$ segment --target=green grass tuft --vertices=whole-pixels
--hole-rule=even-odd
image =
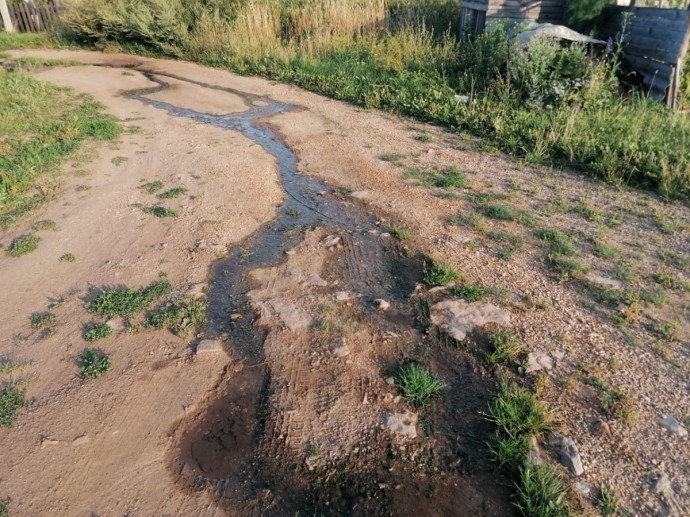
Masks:
[[[414,363],[408,363],[401,368],[396,377],[396,384],[400,389],[405,399],[411,404],[418,407],[423,406],[430,398],[439,394],[442,390],[446,388],[446,385],[436,378],[427,370],[422,368]]]
[[[30,317],[31,328],[36,330],[49,327],[55,326],[57,323],[57,319],[55,315],[49,312],[43,312],[41,313],[33,313]]]
[[[406,229],[393,228],[390,230],[390,234],[394,237],[399,240],[406,240],[410,238],[411,236],[410,231]]]
[[[151,182],[145,183],[138,188],[140,188],[147,192],[147,193],[152,194],[163,188],[163,183],[159,181],[153,181],[155,182]]]
[[[74,255],[71,253],[65,253],[58,259],[62,262],[74,262],[76,259],[75,255]]]
[[[85,349],[78,355],[78,363],[80,370],[80,377],[82,380],[93,379],[103,376],[111,369],[112,365],[109,356],[105,353],[96,349]]]
[[[156,217],[160,218],[177,217],[177,212],[172,209],[158,205],[158,206],[141,207],[145,213],[154,215]]]
[[[577,254],[576,250],[572,247],[572,238],[559,230],[548,229],[537,232],[537,237],[548,245],[550,252],[559,255],[573,256]]]
[[[32,225],[32,231],[44,231],[46,230],[57,231],[58,227],[56,222],[52,220],[42,220],[37,222]]]
[[[489,335],[489,342],[491,346],[491,350],[486,356],[486,362],[492,367],[512,361],[516,360],[520,353],[524,351],[526,347],[524,343],[512,332],[508,330],[506,330]]]
[[[31,234],[27,234],[14,239],[6,251],[7,255],[13,257],[19,257],[32,252],[36,250],[41,239]]]
[[[137,291],[127,288],[108,290],[104,291],[88,304],[87,309],[92,312],[104,317],[108,318],[119,315],[125,317],[130,317],[144,309],[155,300],[171,291],[171,285],[166,281],[155,281],[148,286]]]
[[[180,187],[176,187],[158,195],[159,199],[170,199],[178,197],[188,192],[187,189]]]
[[[207,304],[206,300],[192,300],[184,298],[176,298],[157,309],[149,314],[147,320],[150,326],[157,329],[168,328],[176,335],[191,331],[201,325],[206,321],[206,314]]]
[[[112,335],[112,328],[106,324],[100,323],[96,323],[92,325],[85,331],[83,336],[86,341],[92,343],[98,340],[103,339],[111,335]]]
[[[430,286],[443,286],[451,282],[464,279],[464,275],[453,267],[446,264],[438,264],[430,267],[426,272],[424,279],[425,283]]]
[[[420,142],[427,143],[431,142],[434,139],[429,135],[425,133],[424,133],[415,136],[414,139]]]
[[[381,155],[380,158],[382,161],[391,162],[398,162],[402,160],[406,157],[406,154],[398,153],[388,153]]]
[[[19,388],[16,383],[8,382],[3,385],[3,389],[0,392],[0,427],[10,427],[15,423],[19,410],[25,405],[24,396],[24,390]]]

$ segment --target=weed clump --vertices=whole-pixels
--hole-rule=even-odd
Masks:
[[[40,313],[35,313],[31,314],[30,318],[31,328],[35,330],[43,329],[43,328],[55,326],[57,323],[57,319],[55,315],[49,312],[42,312]]]
[[[85,340],[91,343],[109,336],[112,335],[112,328],[106,324],[101,323],[97,323],[92,325],[85,331],[83,336]]]
[[[75,255],[71,253],[65,253],[58,259],[62,262],[74,262],[76,259]]]
[[[171,286],[168,281],[154,281],[146,287],[136,291],[129,288],[116,289],[104,291],[88,304],[87,309],[92,312],[104,317],[109,318],[116,316],[130,317],[144,309],[153,301],[170,292]]]
[[[0,391],[0,427],[9,427],[13,425],[16,420],[18,411],[25,405],[24,394],[24,390],[18,387],[16,383],[9,382],[4,384],[2,391]]]
[[[577,254],[572,245],[572,238],[559,230],[551,229],[537,231],[537,237],[548,245],[550,253],[568,256],[573,256]]]
[[[414,363],[409,363],[400,369],[397,375],[396,382],[403,394],[406,400],[413,405],[419,407],[423,406],[430,398],[439,394],[446,386],[444,383],[437,379],[427,370],[422,368]]]
[[[518,355],[525,350],[525,344],[512,332],[508,330],[489,335],[489,342],[491,346],[491,350],[486,356],[486,360],[487,364],[493,367],[517,359]]]
[[[32,225],[32,231],[43,231],[47,230],[56,231],[58,227],[56,222],[52,220],[42,220],[37,222]]]
[[[163,188],[163,183],[159,181],[155,181],[153,182],[149,182],[145,183],[138,188],[140,188],[147,192],[147,193],[152,194]]]
[[[460,280],[464,278],[464,275],[453,267],[446,264],[437,264],[429,268],[426,272],[424,279],[425,283],[430,286],[442,286],[454,281]]]
[[[177,212],[172,209],[158,205],[156,206],[142,207],[142,211],[148,214],[154,215],[155,217],[162,218],[173,217],[177,217]]]
[[[80,354],[78,358],[78,362],[80,370],[80,376],[82,380],[93,379],[100,377],[107,373],[112,368],[111,360],[107,354],[97,349],[85,349]]]
[[[7,255],[14,257],[19,257],[32,252],[36,250],[41,239],[31,234],[27,234],[14,239],[6,251]]]
[[[149,314],[147,320],[150,326],[157,329],[168,328],[177,335],[187,332],[197,327],[205,322],[207,304],[205,300],[193,300],[182,298],[176,298],[157,309]]]
[[[390,230],[390,234],[394,237],[399,240],[405,240],[410,239],[411,235],[410,231],[406,229],[393,228]]]
[[[158,195],[159,199],[170,199],[178,197],[188,192],[187,189],[180,187],[176,187]]]

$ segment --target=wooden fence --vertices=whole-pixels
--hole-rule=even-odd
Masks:
[[[496,18],[508,18],[551,23],[558,24],[562,23],[567,0],[462,0],[460,22],[459,26],[460,36],[463,37],[468,34],[477,34],[483,30],[487,19]]]
[[[688,42],[690,35],[690,11],[677,9],[611,6],[606,8],[603,14],[603,36],[615,39],[620,35],[623,46],[623,57],[635,72],[640,74],[643,82],[648,89],[650,97],[666,103],[671,107],[675,107],[678,89],[680,82],[685,55],[688,49]]]
[[[50,29],[54,26],[58,13],[62,10],[59,2],[53,1],[37,3],[32,1],[31,2],[11,3],[7,3],[7,11],[11,20],[9,26],[15,31],[25,33],[46,31]],[[9,25],[5,22],[6,27]]]

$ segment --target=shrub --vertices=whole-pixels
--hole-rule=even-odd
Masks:
[[[131,316],[142,310],[152,302],[167,293],[171,290],[171,285],[166,281],[154,281],[146,287],[136,291],[128,288],[106,290],[101,293],[91,302],[87,306],[88,310],[101,316],[108,318],[119,315],[125,317]]]
[[[7,249],[7,255],[14,257],[19,257],[34,251],[37,249],[40,238],[30,234],[15,238]]]
[[[25,405],[24,396],[24,390],[19,388],[16,383],[5,383],[2,390],[0,393],[0,427],[9,427],[13,425],[16,420],[18,411]]]
[[[110,370],[112,366],[109,356],[100,350],[92,349],[85,349],[80,354],[78,358],[81,379],[84,380],[91,378],[97,378],[102,376]]]
[[[424,279],[425,283],[430,286],[442,286],[457,280],[463,279],[463,275],[452,266],[445,264],[432,265],[431,268],[427,270]]]
[[[84,334],[84,339],[89,342],[94,342],[112,335],[112,328],[106,324],[96,323],[86,330]]]
[[[396,383],[399,387],[407,401],[415,406],[422,406],[432,397],[440,393],[446,386],[446,385],[437,379],[427,370],[420,367],[414,363],[409,363],[401,368],[397,376]]]

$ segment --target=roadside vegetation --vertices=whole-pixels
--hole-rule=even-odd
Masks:
[[[16,383],[10,382],[6,382],[3,386],[0,392],[0,428],[12,426],[16,420],[18,411],[25,405],[24,394],[24,390],[19,387]]]
[[[200,2],[192,0],[142,1],[134,10],[126,0],[83,0],[63,17],[67,40],[94,46],[177,57],[238,72],[266,76],[364,106],[384,109],[481,136],[498,148],[529,161],[570,165],[613,183],[630,183],[658,190],[663,196],[688,198],[690,191],[690,149],[687,144],[690,125],[686,117],[674,114],[633,89],[621,96],[616,55],[592,55],[588,49],[576,44],[565,47],[543,39],[522,50],[500,29],[459,44],[455,38],[458,3],[445,0],[350,0],[346,1],[316,0],[309,2],[258,0]]]
[[[88,95],[77,94],[67,89],[41,81],[20,70],[11,72],[0,68],[0,154],[0,226],[7,227],[45,200],[49,198],[59,185],[55,177],[59,166],[65,158],[75,152],[85,139],[112,140],[119,135],[119,127],[114,118],[105,115],[101,106]],[[21,35],[15,41],[39,42],[44,38],[25,38]],[[9,38],[0,34],[0,46]]]
[[[101,351],[96,349],[85,349],[80,354],[78,358],[78,362],[80,370],[80,378],[84,381],[88,379],[94,379],[105,375],[112,367],[111,361],[108,355]]]

